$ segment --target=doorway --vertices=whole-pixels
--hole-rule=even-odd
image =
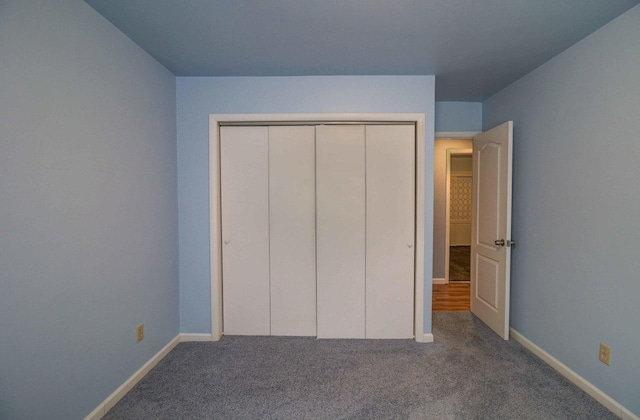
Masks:
[[[451,282],[470,281],[471,241],[472,190],[472,153],[464,149],[447,149],[447,182],[446,207],[448,227],[447,231],[448,239],[448,262],[446,257],[444,263],[448,265],[448,270],[445,276]]]
[[[470,286],[470,311],[479,318],[505,340],[509,338],[509,309],[511,248],[515,243],[511,237],[511,196],[512,174],[513,121],[507,121],[489,130],[473,135],[472,146],[472,222]],[[438,199],[435,195],[434,203],[434,303],[436,303],[435,289],[439,286],[436,281],[438,238],[436,234],[438,225],[437,212]],[[439,144],[438,139],[446,137],[436,135],[434,151],[435,163],[434,191],[438,189],[437,164]],[[449,272],[440,284],[449,284]],[[451,252],[447,242],[444,254]],[[449,241],[449,235],[445,233],[445,242]],[[445,230],[450,228],[449,223],[445,223]],[[449,146],[445,143],[442,147],[446,150]],[[447,263],[443,271],[449,271]]]
[[[465,133],[464,137],[436,137],[434,149],[434,222],[432,311],[470,311],[470,261],[472,198],[472,171],[473,133]]]

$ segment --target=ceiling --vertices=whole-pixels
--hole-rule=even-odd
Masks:
[[[436,75],[436,99],[440,101],[482,101],[540,65],[640,2],[635,0],[84,0],[177,76],[289,76],[312,75]]]

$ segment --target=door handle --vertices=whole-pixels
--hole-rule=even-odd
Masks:
[[[506,243],[507,247],[511,247],[516,245],[516,241],[514,240],[507,240]]]
[[[498,239],[500,240],[495,240],[494,243],[496,246],[504,246],[505,244],[505,240],[503,239]]]

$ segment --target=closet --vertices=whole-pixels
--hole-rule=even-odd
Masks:
[[[321,338],[409,338],[413,337],[414,295],[415,178],[415,126],[411,124],[322,124],[318,125],[220,126],[220,153],[223,329],[227,335],[281,335],[314,336]]]

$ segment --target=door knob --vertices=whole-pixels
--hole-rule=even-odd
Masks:
[[[505,244],[505,240],[503,239],[498,239],[500,240],[495,240],[494,243],[496,246],[504,246]]]
[[[411,243],[409,243],[407,244],[408,248],[412,248],[413,244]]]
[[[227,245],[230,243],[230,240],[226,239],[228,240],[224,240],[224,244]]]
[[[507,247],[515,246],[516,245],[516,241],[514,240],[507,240],[506,243]]]

